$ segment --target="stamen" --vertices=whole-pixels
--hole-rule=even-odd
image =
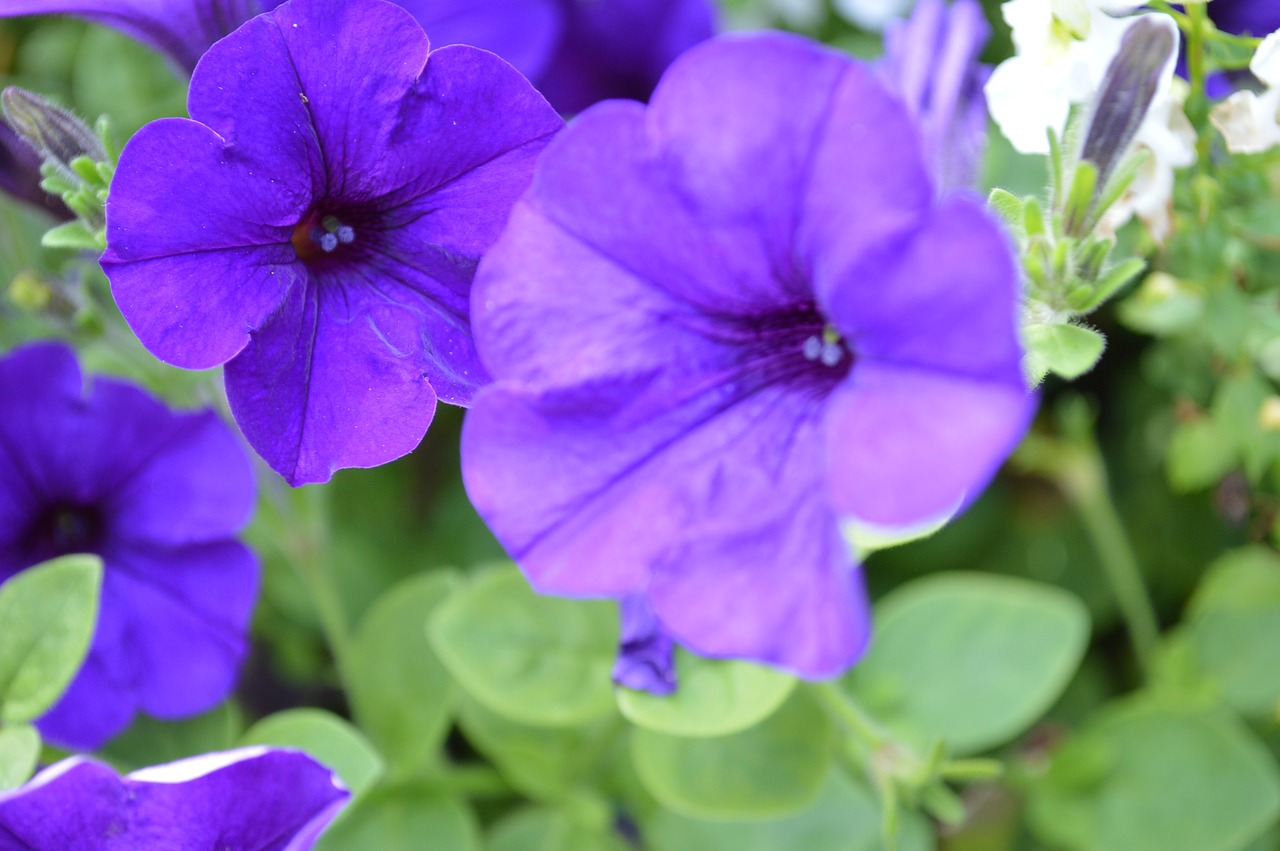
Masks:
[[[803,346],[803,353],[806,360],[815,361],[823,356],[824,348],[824,343],[816,334],[805,340]]]

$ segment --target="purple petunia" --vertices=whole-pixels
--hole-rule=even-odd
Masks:
[[[986,144],[988,116],[983,88],[992,70],[977,60],[990,35],[990,27],[978,0],[957,0],[949,4],[941,0],[920,0],[908,21],[893,21],[885,29],[885,57],[878,69],[889,88],[901,98],[919,126],[926,157],[940,191],[975,187]]]
[[[647,98],[664,69],[681,51],[713,35],[716,24],[712,0],[614,0],[585,3],[580,0],[395,0],[419,21],[434,45],[470,44],[499,54],[538,86],[558,110],[573,113],[598,100],[619,97]],[[189,73],[209,47],[251,18],[278,7],[280,0],[6,0],[0,17],[40,14],[69,14],[114,27],[161,51]]]
[[[21,788],[0,794],[0,848],[27,851],[160,851],[307,851],[351,796],[329,770],[302,753],[257,747],[195,757],[118,776],[110,767],[82,758],[67,759],[45,770]]]
[[[293,485],[327,480],[337,468],[378,466],[408,452],[422,439],[438,400],[464,406],[488,376],[476,357],[469,326],[469,295],[476,264],[504,227],[512,204],[530,182],[534,160],[563,122],[526,80],[493,53],[456,45],[428,53],[427,37],[405,11],[382,0],[293,0],[245,25],[209,50],[192,79],[188,119],[164,119],[146,126],[125,146],[107,204],[107,250],[101,259],[121,311],[144,345],[161,360],[196,370],[226,363],[225,382],[233,414],[252,446]]]
[[[40,562],[68,553],[89,552],[103,557],[105,567],[98,621],[88,658],[64,696],[38,724],[48,738],[65,745],[91,750],[127,726],[138,709],[159,718],[182,718],[211,708],[230,693],[246,650],[246,630],[257,592],[259,569],[254,555],[234,537],[249,519],[254,504],[254,484],[248,459],[230,430],[212,412],[174,413],[134,385],[97,377],[86,390],[73,352],[61,344],[33,344],[16,350],[0,361],[0,582]]]
[[[470,498],[537,589],[554,594],[645,599],[662,631],[698,654],[761,660],[813,678],[837,674],[860,656],[870,628],[862,578],[841,528],[848,519],[894,529],[947,515],[982,487],[1025,429],[1033,406],[1022,375],[1016,317],[1018,286],[1010,247],[981,204],[963,196],[938,201],[912,117],[864,65],[797,37],[768,34],[718,39],[687,52],[666,73],[649,106],[616,100],[586,110],[548,149],[505,234],[481,264],[472,299],[477,346],[496,383],[481,391],[463,429],[463,474]],[[642,655],[654,648],[652,629],[634,616],[624,627]]]

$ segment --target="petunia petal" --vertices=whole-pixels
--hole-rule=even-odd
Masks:
[[[535,80],[542,74],[563,31],[564,16],[560,0],[396,0],[398,4],[413,14],[426,32],[434,48],[454,44],[472,45],[497,54],[515,67],[527,78]]]
[[[365,304],[377,295],[313,283],[294,288],[282,309],[254,337],[249,347],[225,368],[227,393],[236,420],[249,441],[274,469],[293,485],[327,481],[337,468],[379,466],[409,452],[420,442],[434,414],[436,397],[417,358],[407,356],[420,344],[417,317],[394,304]]]

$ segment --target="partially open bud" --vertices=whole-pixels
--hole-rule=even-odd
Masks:
[[[36,94],[11,85],[0,92],[0,102],[5,120],[46,162],[55,165],[68,176],[73,175],[72,163],[83,156],[97,163],[107,160],[107,153],[100,139],[88,125],[69,111]]]
[[[1093,163],[1097,171],[1096,187],[1102,189],[1119,163],[1128,151],[1164,81],[1169,76],[1176,56],[1178,41],[1177,27],[1172,18],[1164,15],[1143,15],[1125,33],[1118,52],[1109,65],[1092,107],[1080,159]]]

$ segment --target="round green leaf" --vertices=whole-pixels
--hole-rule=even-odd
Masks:
[[[577,824],[564,812],[542,807],[529,807],[518,811],[497,823],[490,832],[487,845],[488,851],[629,851],[632,847],[615,832],[602,832]]]
[[[631,741],[632,755],[637,772],[646,789],[661,803],[676,812],[700,818],[749,820],[776,818],[800,811],[816,799],[826,778],[833,750],[831,728],[825,714],[803,690],[797,690],[773,715],[747,730],[724,736],[705,738],[678,737],[640,728],[634,730]]]
[[[618,705],[623,715],[641,727],[681,736],[717,736],[744,730],[771,714],[791,692],[797,682],[793,676],[756,664],[740,661],[706,659],[679,649],[676,653],[676,665],[679,687],[674,694],[662,696],[620,687],[616,692]]]
[[[459,723],[469,742],[492,762],[511,784],[535,800],[556,801],[562,799],[596,762],[615,728],[614,718],[580,728],[538,728],[511,721],[487,709],[477,701],[464,699],[461,704]]]
[[[1089,634],[1088,610],[1073,595],[1053,587],[1015,578],[973,574],[951,574],[914,581],[890,594],[876,610],[876,630],[869,653],[843,682],[878,716],[904,736],[922,745],[943,737],[954,754],[975,753],[1007,741],[1039,718],[1062,692],[1082,658]]]
[[[1138,699],[1124,702],[1096,716],[1092,724],[1058,751],[1049,772],[1031,790],[1031,824],[1047,841],[1071,851],[1236,851],[1263,833],[1280,814],[1280,776],[1265,747],[1232,717]]]
[[[885,851],[881,831],[881,806],[874,792],[863,783],[851,780],[843,771],[832,769],[818,799],[807,810],[772,821],[706,821],[662,810],[646,824],[645,836],[653,851],[754,851]],[[901,815],[901,830],[896,851],[933,851],[933,833],[924,817],[912,810]]]
[[[1189,634],[1200,667],[1218,686],[1226,702],[1242,713],[1260,718],[1271,716],[1280,704],[1280,556],[1268,548],[1252,547],[1223,555],[1209,568],[1188,607]]]
[[[535,594],[514,567],[488,571],[440,605],[431,619],[429,635],[433,647],[452,675],[467,692],[490,709],[514,721],[539,726],[577,726],[613,713],[611,674],[618,637],[616,607],[612,602],[572,600]]]
[[[1038,382],[1046,373],[1051,372],[1068,379],[1076,378],[1092,369],[1100,358],[1105,347],[1105,341],[1101,334],[1091,329],[1069,324],[1031,324],[1023,329],[1024,339],[1027,349],[1025,370]]]
[[[411,772],[438,759],[439,746],[448,731],[456,694],[455,684],[426,639],[427,616],[451,593],[457,582],[452,574],[433,573],[416,576],[397,584],[371,607],[356,630],[344,656],[343,678],[355,717],[394,771]]]
[[[263,718],[247,731],[241,741],[241,745],[267,745],[301,750],[334,771],[355,797],[370,787],[382,773],[382,763],[372,746],[361,732],[342,719],[326,711],[303,708],[283,711]]]
[[[39,717],[58,700],[77,672],[87,652],[95,629],[103,566],[101,559],[91,555],[73,555],[56,559],[18,573],[0,586],[0,722],[23,723]]]
[[[41,737],[34,727],[24,724],[0,727],[0,792],[16,788],[29,780],[36,767],[41,749]]]
[[[480,845],[479,832],[475,817],[468,806],[458,799],[413,786],[400,786],[375,790],[350,804],[324,833],[316,847],[318,851],[415,851],[426,848],[432,851],[478,851]]]

